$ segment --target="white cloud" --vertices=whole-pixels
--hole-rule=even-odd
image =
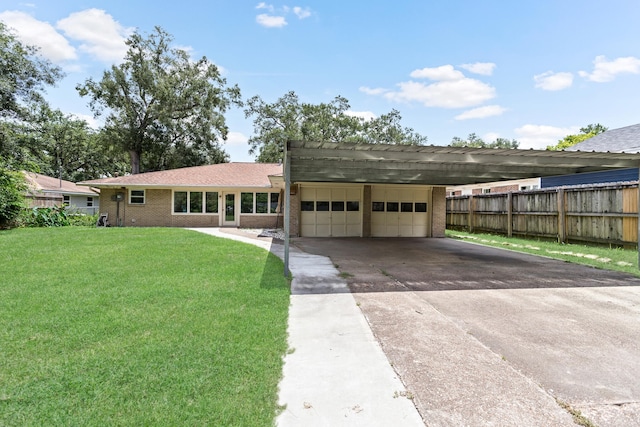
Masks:
[[[359,88],[359,91],[369,95],[381,95],[386,92],[388,92],[388,90],[383,88],[371,88],[364,86],[363,86]]]
[[[492,142],[496,140],[496,139],[500,137],[500,134],[495,132],[488,132],[482,136],[482,139],[487,142]]]
[[[525,149],[546,149],[547,146],[557,144],[558,141],[568,135],[579,133],[579,127],[576,126],[563,128],[545,125],[539,125],[527,124],[514,130],[518,137],[516,138],[520,144],[518,148]]]
[[[353,111],[349,110],[344,112],[344,114],[348,116],[357,117],[364,119],[366,121],[370,121],[376,118],[376,116],[373,112],[367,111]]]
[[[87,122],[88,126],[93,129],[99,129],[104,123],[101,121],[97,120],[94,116],[85,114],[77,113],[72,113],[71,115],[76,118],[80,120]]]
[[[478,63],[463,64],[459,66],[464,69],[470,72],[477,74],[489,76],[493,74],[493,70],[495,69],[496,65],[495,63],[486,63],[476,62]]]
[[[553,91],[561,90],[570,87],[573,83],[573,74],[568,72],[563,72],[555,73],[551,71],[547,71],[547,72],[540,74],[534,76],[535,87],[540,88],[544,90]]]
[[[60,34],[55,29],[52,25],[46,22],[39,21],[27,13],[16,11],[5,11],[0,14],[0,20],[16,31],[16,35],[24,44],[39,47],[42,56],[54,63],[60,63],[77,59],[77,54],[75,48]]]
[[[410,77],[415,78],[426,78],[432,80],[441,81],[460,80],[465,78],[463,73],[459,71],[454,69],[453,65],[444,65],[439,67],[431,68],[426,68],[415,70],[410,73]]]
[[[229,145],[246,145],[248,142],[248,137],[242,133],[238,132],[230,131],[227,136],[226,144]]]
[[[398,102],[418,102],[428,107],[457,108],[463,108],[475,106],[495,97],[495,88],[481,81],[466,77],[461,71],[457,70],[451,65],[444,65],[439,67],[418,69],[411,72],[410,76],[415,79],[424,78],[436,81],[432,83],[425,83],[414,81],[401,82],[397,84],[399,90],[395,91],[378,88],[374,89],[361,87],[360,91],[372,95],[381,95],[390,100]]]
[[[260,2],[256,7],[256,9],[265,9],[271,12],[273,12],[274,9],[273,6],[264,2]]]
[[[261,1],[255,8],[259,10],[265,10],[269,13],[263,13],[256,16],[256,22],[260,25],[267,28],[281,28],[289,24],[286,19],[286,16],[292,13],[300,20],[305,19],[311,16],[312,12],[308,7],[304,8],[299,6],[295,6],[292,8],[288,6],[284,6],[277,8],[270,4]]]
[[[629,73],[630,74],[640,74],[640,59],[633,57],[621,57],[609,62],[605,56],[597,56],[594,61],[594,69],[592,73],[581,71],[579,72],[580,76],[590,81],[597,82],[608,82],[614,80],[617,74]]]
[[[99,60],[106,62],[121,62],[127,51],[127,47],[125,43],[126,38],[133,32],[133,29],[124,27],[114,20],[112,16],[101,10],[93,8],[70,14],[68,17],[58,21],[56,26],[64,32],[67,37],[81,41],[80,50],[88,53]]]
[[[281,16],[276,16],[265,14],[260,14],[256,16],[256,22],[262,26],[269,28],[280,28],[286,26],[287,24],[285,17]]]
[[[293,13],[300,19],[304,19],[309,17],[311,16],[311,12],[309,8],[304,8],[297,6],[296,5],[293,9]]]
[[[498,105],[488,105],[490,106],[485,106],[466,111],[454,117],[457,120],[464,120],[471,119],[484,118],[494,116],[499,116],[507,110],[505,108]]]
[[[463,78],[458,80],[449,80],[428,84],[412,81],[399,83],[400,90],[395,92],[388,91],[383,95],[388,99],[400,102],[419,102],[428,107],[457,108],[463,108],[478,105],[486,101],[495,97],[495,89],[489,85],[474,79],[467,78]]]

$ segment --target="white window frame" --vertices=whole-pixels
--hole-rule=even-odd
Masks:
[[[239,195],[240,195],[240,202],[239,206],[240,210],[240,215],[258,215],[262,216],[271,215],[279,215],[278,210],[282,202],[280,199],[280,192],[268,191],[241,191]],[[257,193],[267,193],[267,200],[268,212],[264,213],[257,213]],[[249,193],[253,195],[252,212],[242,212],[242,194]],[[276,207],[275,212],[271,212],[271,194],[276,194],[278,198],[278,203]]]
[[[209,191],[198,189],[182,189],[178,190],[172,190],[171,209],[171,214],[174,215],[211,215],[209,216],[219,215],[221,208],[220,203],[221,205],[220,197],[221,199],[221,191]],[[187,193],[187,197],[186,201],[187,207],[187,212],[175,212],[175,193]],[[198,193],[202,193],[202,212],[191,212],[191,193]],[[216,212],[206,212],[206,197],[207,193],[216,193],[218,204]]]
[[[132,205],[144,205],[146,202],[146,190],[142,189],[130,189],[129,192],[129,204]],[[143,198],[141,202],[134,202],[133,199],[136,198],[141,198],[139,197]],[[134,192],[142,192],[142,195],[133,195]]]

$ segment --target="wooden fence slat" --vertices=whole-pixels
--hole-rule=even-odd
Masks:
[[[638,245],[638,216],[639,202],[637,184],[622,183],[624,184],[596,185],[589,187],[571,187],[462,196],[450,196],[447,200],[447,228],[465,229],[471,232],[484,231],[511,236],[515,235],[538,236],[556,238],[561,242],[575,241],[599,243],[607,242],[623,245]]]

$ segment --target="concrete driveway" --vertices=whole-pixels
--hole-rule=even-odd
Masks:
[[[527,414],[541,413],[546,425],[572,425],[571,414],[584,423],[588,420],[599,426],[640,426],[640,279],[628,275],[447,239],[323,239],[297,238],[293,244],[308,253],[328,256],[347,280],[354,296],[390,362],[412,395],[426,425],[534,425]]]

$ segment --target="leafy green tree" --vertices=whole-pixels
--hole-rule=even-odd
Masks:
[[[28,117],[29,109],[45,102],[42,93],[46,85],[52,85],[63,76],[60,68],[54,66],[48,61],[38,56],[37,48],[22,44],[10,30],[0,21],[0,118],[24,119]]]
[[[498,138],[494,141],[490,143],[485,142],[482,138],[478,137],[475,133],[470,133],[465,141],[458,137],[454,137],[450,145],[448,146],[455,147],[462,147],[485,148],[496,148],[517,149],[519,145],[518,141],[514,139],[510,140],[505,138]]]
[[[228,87],[216,66],[203,57],[194,62],[185,50],[172,47],[173,37],[157,26],[154,32],[145,38],[137,32],[127,40],[128,50],[124,62],[105,71],[100,81],[89,79],[76,87],[81,96],[89,96],[89,105],[96,117],[108,110],[105,122],[105,131],[130,157],[132,173],[208,163],[226,161],[228,157],[220,145],[220,140],[226,140],[228,131],[223,114],[233,105],[241,105],[240,92],[238,86]]]
[[[290,91],[273,103],[267,103],[258,96],[251,97],[246,103],[245,114],[247,118],[253,117],[254,135],[249,138],[250,154],[258,154],[257,162],[282,162],[285,141],[290,140],[366,143],[378,143],[422,145],[428,140],[412,129],[400,125],[401,115],[395,110],[371,120],[347,114],[350,106],[346,98],[338,96],[328,103],[313,104],[301,102],[295,92]]]
[[[25,205],[25,193],[27,189],[24,175],[18,170],[26,168],[33,169],[37,168],[38,149],[29,145],[29,136],[20,131],[33,119],[32,113],[46,105],[43,95],[45,86],[54,84],[62,75],[61,70],[39,56],[36,48],[22,44],[9,29],[0,21],[0,227],[6,227],[13,221]]]
[[[546,149],[552,151],[560,151],[566,149],[608,130],[608,128],[601,125],[602,124],[596,123],[598,124],[590,124],[584,127],[580,128],[580,133],[578,134],[565,136],[563,139],[559,140],[557,144],[548,146]]]
[[[34,131],[39,144],[46,155],[42,160],[40,165],[41,173],[75,182],[109,176],[125,174],[128,169],[125,153],[121,150],[114,150],[113,144],[109,144],[105,137],[89,127],[87,122],[70,115],[66,115],[58,110],[43,109],[40,115]]]

